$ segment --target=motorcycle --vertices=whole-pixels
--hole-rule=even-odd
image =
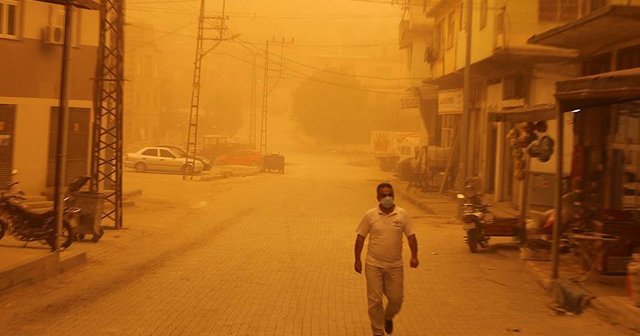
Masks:
[[[20,203],[25,200],[24,194],[20,191],[15,192],[11,191],[18,182],[13,182],[8,185],[6,189],[0,191],[0,239],[4,237],[5,233],[13,236],[17,239],[25,242],[25,247],[29,242],[40,241],[50,246],[52,251],[55,251],[56,239],[56,214],[53,209],[44,213],[37,213],[25,207]],[[74,240],[74,233],[73,224],[77,222],[81,209],[74,207],[65,207],[63,215],[63,224],[61,230],[61,238],[60,247],[64,249],[68,248]]]
[[[461,204],[461,215],[463,223],[463,228],[466,232],[465,241],[468,246],[471,253],[478,253],[478,245],[484,248],[488,247],[489,241],[491,237],[515,237],[524,243],[526,232],[523,227],[521,219],[517,217],[507,217],[505,218],[495,217],[490,210],[490,204],[482,203],[482,196],[475,187],[477,183],[477,177],[465,179],[465,194],[458,194],[458,199]]]

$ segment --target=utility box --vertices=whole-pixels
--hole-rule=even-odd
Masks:
[[[529,172],[529,205],[545,208],[553,208],[554,206],[556,191],[556,175],[551,173],[533,172]]]
[[[96,242],[101,238],[104,233],[103,229],[101,225],[104,202],[104,198],[101,193],[86,191],[74,191],[70,193],[74,206],[81,209],[79,222],[76,233],[78,237],[82,239],[87,234],[92,234],[92,242]]]

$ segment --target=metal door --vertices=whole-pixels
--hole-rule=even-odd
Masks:
[[[15,116],[15,105],[8,105],[0,104],[0,187],[4,187],[7,183],[11,182],[11,173],[13,169],[13,152]]]
[[[69,108],[69,115],[68,136],[67,157],[67,170],[64,184],[67,185],[76,178],[88,174],[89,146],[89,138],[90,134],[89,130],[90,108]],[[58,107],[52,107],[50,117],[50,132],[47,186],[51,187],[55,186],[55,180],[56,158],[58,134],[59,116]]]

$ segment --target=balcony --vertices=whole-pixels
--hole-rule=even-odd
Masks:
[[[424,19],[417,22],[413,20],[405,20],[400,21],[399,26],[399,45],[400,49],[404,49],[410,47],[413,43],[413,39],[420,36],[424,36],[430,32],[433,28],[433,21],[429,19]]]
[[[528,43],[554,47],[584,50],[588,49],[596,50],[612,43],[631,39],[637,37],[640,30],[640,7],[636,6],[606,6],[574,21],[533,36],[529,38]]]

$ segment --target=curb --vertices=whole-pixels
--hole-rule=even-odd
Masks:
[[[259,171],[239,172],[227,171],[229,172],[223,172],[216,174],[218,175],[202,176],[200,177],[200,181],[203,182],[208,182],[235,177],[241,177],[258,175],[260,173]]]
[[[69,252],[65,251],[60,254],[53,253],[49,253],[43,256],[33,257],[17,264],[12,265],[0,270],[0,292],[20,285],[30,284],[47,279],[81,265],[85,264],[87,260],[86,252]]]
[[[395,191],[399,194],[405,199],[407,200],[415,206],[426,212],[431,215],[437,215],[437,213],[432,209],[428,206],[422,202],[421,202],[401,188],[399,188]]]
[[[640,334],[640,308],[632,305],[627,298],[615,296],[605,296],[603,297],[596,297],[591,302],[591,306],[599,317],[606,321],[624,328],[637,334]]]

